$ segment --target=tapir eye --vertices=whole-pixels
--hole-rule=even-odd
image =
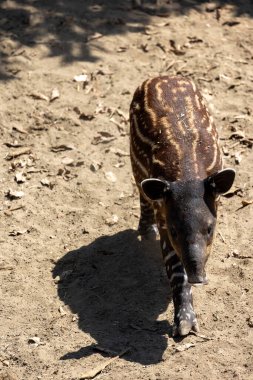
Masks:
[[[210,224],[207,229],[207,232],[209,236],[212,234],[213,230],[213,225]]]

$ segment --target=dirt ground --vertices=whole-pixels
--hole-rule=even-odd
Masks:
[[[135,6],[129,1],[83,0],[62,1],[8,0],[0,3],[0,131],[1,135],[0,164],[0,256],[1,301],[0,309],[0,378],[7,380],[63,379],[70,380],[88,378],[89,371],[103,369],[95,379],[165,380],[253,379],[253,274],[252,193],[253,53],[253,6],[251,1],[221,1],[214,3],[191,1],[144,1],[142,6]],[[169,287],[157,243],[140,242],[136,232],[139,213],[138,196],[133,182],[129,158],[128,126],[128,109],[135,88],[145,79],[160,74],[178,74],[193,78],[206,99],[219,131],[226,166],[235,168],[237,172],[235,184],[229,194],[221,199],[218,228],[213,253],[208,264],[209,286],[194,289],[194,299],[201,330],[199,337],[192,334],[182,339],[172,339],[171,334],[173,311]],[[108,360],[122,354],[108,365]]]

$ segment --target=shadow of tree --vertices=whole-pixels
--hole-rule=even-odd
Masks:
[[[161,361],[163,353],[167,346],[167,334],[171,333],[171,328],[167,320],[157,321],[158,316],[166,310],[170,301],[169,286],[159,250],[158,242],[140,242],[137,238],[137,233],[132,230],[126,230],[113,235],[99,238],[86,247],[82,247],[68,253],[57,262],[53,271],[53,277],[59,276],[58,293],[60,298],[78,317],[79,328],[93,337],[99,345],[110,350],[121,349],[131,347],[131,352],[123,357],[127,360],[138,362],[144,364],[151,364]],[[66,353],[61,359],[76,359],[90,355],[94,346],[81,347],[78,351]]]
[[[132,1],[120,0],[116,1],[110,0],[57,0],[53,1],[47,0],[16,0],[11,2],[7,0],[0,3],[0,48],[1,66],[8,65],[4,46],[6,37],[20,43],[23,46],[33,46],[37,44],[44,44],[48,46],[50,56],[60,56],[63,62],[71,62],[76,60],[93,61],[97,59],[92,55],[90,45],[98,36],[122,34],[133,31],[143,31],[150,20],[150,15],[167,16],[174,14],[186,14],[192,9],[203,11],[206,1],[184,0],[180,1],[156,0],[142,0],[140,6],[134,7]],[[216,6],[232,5],[236,16],[244,14],[253,15],[253,3],[249,0],[218,0]],[[0,79],[6,79],[12,77],[0,68]]]

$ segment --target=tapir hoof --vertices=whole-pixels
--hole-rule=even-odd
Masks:
[[[185,336],[189,334],[191,332],[189,331],[199,332],[199,327],[196,317],[192,322],[188,320],[181,320],[178,325],[175,323],[172,328],[172,335],[173,337],[178,336]]]
[[[159,233],[156,224],[151,224],[153,225],[145,226],[139,226],[138,231],[139,235],[140,235],[142,240],[156,240],[157,237]]]

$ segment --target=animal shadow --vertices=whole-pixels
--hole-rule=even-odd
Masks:
[[[167,346],[167,338],[171,331],[171,327],[166,319],[157,321],[158,316],[166,310],[171,300],[169,286],[157,241],[139,241],[136,231],[126,230],[110,236],[100,237],[88,245],[69,252],[58,261],[53,271],[53,277],[59,276],[58,293],[60,298],[78,317],[79,328],[93,337],[96,341],[98,346],[111,350],[119,350],[129,347],[130,351],[124,357],[125,359],[143,364],[154,364],[161,361],[163,353]],[[83,347],[76,352],[67,353],[60,359],[77,359],[91,354],[92,346]]]

